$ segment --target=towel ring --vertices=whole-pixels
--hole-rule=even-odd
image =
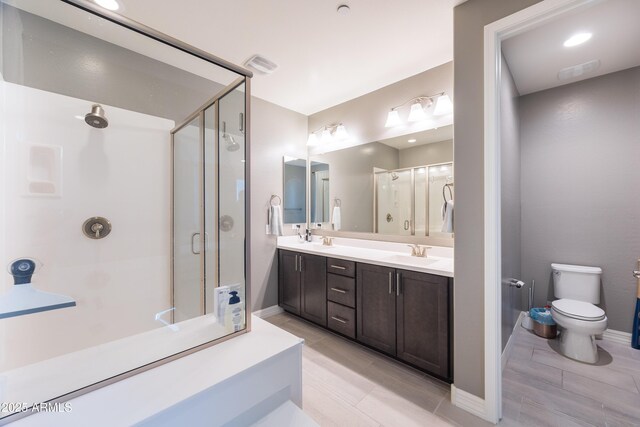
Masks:
[[[442,193],[444,201],[446,202],[448,201],[446,197],[446,190],[450,191],[449,192],[449,200],[453,199],[453,195],[452,193],[451,186],[453,186],[453,184],[446,184],[443,186],[443,190]]]
[[[341,207],[341,200],[338,198],[334,198],[334,202],[336,207]]]
[[[277,195],[271,195],[270,202],[269,202],[271,206],[280,206],[282,201],[281,202],[281,198]],[[275,203],[274,205],[274,200],[276,200],[277,199],[276,205]]]

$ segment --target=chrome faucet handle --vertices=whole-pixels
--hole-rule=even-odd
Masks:
[[[95,222],[91,227],[91,232],[92,230],[95,234],[95,237],[96,239],[100,237],[100,232],[102,231],[103,227],[103,225],[99,223]]]

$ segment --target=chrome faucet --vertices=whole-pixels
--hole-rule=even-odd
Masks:
[[[312,238],[311,229],[307,228],[306,227],[305,234],[305,241],[310,242],[312,242]]]
[[[428,253],[427,254],[428,249],[432,249],[431,248],[430,246],[424,246],[416,244],[412,244],[410,245],[406,245],[408,246],[412,249],[411,254],[411,256],[420,257],[427,257]]]

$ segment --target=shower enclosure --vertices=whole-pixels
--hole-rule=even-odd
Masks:
[[[29,407],[45,402],[54,404],[217,343],[250,330],[250,299],[246,285],[250,268],[248,253],[250,72],[83,0],[0,0],[0,264],[6,273],[0,276],[0,401],[21,403],[0,410],[0,426],[30,413]]]

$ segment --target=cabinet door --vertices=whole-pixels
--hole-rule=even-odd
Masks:
[[[397,327],[397,357],[425,370],[446,379],[450,379],[449,359],[450,349],[449,330],[450,326],[449,311],[449,289],[448,278],[429,274],[398,270]]]
[[[299,255],[293,252],[281,250],[279,252],[279,305],[285,310],[295,314],[300,315],[301,299],[300,273],[299,270]]]
[[[356,293],[357,309],[356,335],[357,340],[391,355],[395,355],[396,349],[396,306],[395,283],[395,270],[391,268],[358,263],[357,268]]]
[[[327,326],[327,266],[325,257],[306,254],[298,254],[302,259],[299,265],[301,272],[301,316],[315,323],[325,327]]]

